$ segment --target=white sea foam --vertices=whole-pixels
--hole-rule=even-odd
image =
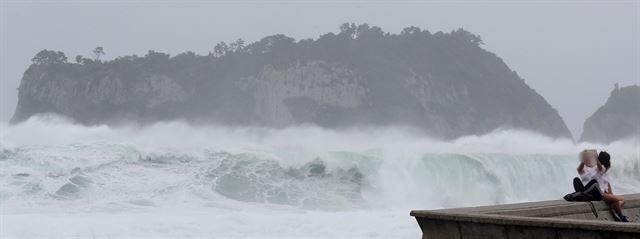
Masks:
[[[179,122],[160,123],[141,128],[132,127],[112,128],[106,126],[86,127],[73,124],[57,116],[36,117],[16,126],[0,125],[0,238],[137,238],[141,237],[168,238],[417,238],[421,232],[408,213],[410,209],[426,209],[556,199],[571,191],[570,181],[575,175],[577,152],[584,148],[607,149],[613,156],[612,174],[614,189],[619,193],[640,193],[640,147],[637,139],[605,145],[575,144],[569,140],[555,140],[529,132],[499,131],[483,136],[471,136],[445,142],[418,135],[408,128],[328,130],[310,126],[281,129],[193,126]]]

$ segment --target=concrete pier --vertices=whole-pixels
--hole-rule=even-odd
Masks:
[[[631,239],[640,239],[640,194],[625,195],[625,213],[632,222],[628,223],[615,222],[608,206],[602,202],[567,202],[563,200],[476,207],[436,210],[416,210],[411,212],[411,216],[415,217],[423,232],[423,239],[475,239],[480,238],[511,239],[596,239],[612,238]]]

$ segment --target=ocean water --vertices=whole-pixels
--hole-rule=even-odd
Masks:
[[[280,129],[191,126],[180,122],[161,123],[141,128],[133,127],[110,128],[106,126],[83,127],[56,116],[40,116],[18,125],[0,125],[0,238],[419,238],[422,232],[408,212],[413,209],[432,209],[556,199],[571,191],[571,179],[576,176],[577,154],[583,148],[606,149],[612,154],[612,180],[615,193],[640,193],[640,142],[636,139],[618,142],[608,145],[576,144],[568,140],[555,140],[529,132],[515,131],[499,131],[483,136],[471,136],[445,142],[418,135],[408,128],[396,127],[380,129],[362,128],[337,131],[308,126]]]

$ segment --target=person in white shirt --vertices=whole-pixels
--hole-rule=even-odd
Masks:
[[[597,201],[602,200],[602,196],[603,191],[599,179],[605,171],[603,166],[599,162],[597,159],[598,155],[596,150],[583,150],[580,154],[580,163],[577,169],[578,173],[580,177],[574,178],[573,183],[574,188],[576,192],[583,192],[591,196],[593,200]]]
[[[601,151],[598,157],[598,163],[604,167],[604,171],[597,180],[603,193],[603,200],[610,205],[610,206],[615,212],[619,218],[620,221],[625,222],[629,221],[627,217],[623,215],[624,198],[618,195],[614,195],[610,181],[609,174],[609,170],[611,166],[610,160],[610,156],[606,151]]]

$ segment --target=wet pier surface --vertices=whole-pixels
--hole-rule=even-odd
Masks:
[[[415,210],[410,213],[418,222],[423,232],[423,239],[468,239],[485,238],[506,239],[541,238],[565,239],[574,238],[578,239],[630,238],[640,238],[640,194],[625,194],[625,213],[632,222],[628,223],[616,222],[608,206],[603,202],[567,202],[563,200],[547,201],[490,206],[433,210]]]

